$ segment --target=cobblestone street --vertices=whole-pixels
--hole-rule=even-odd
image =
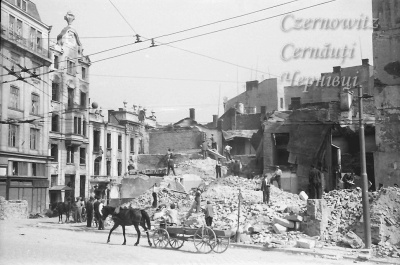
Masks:
[[[136,237],[127,236],[127,246],[122,246],[123,238],[121,234],[112,234],[110,243],[106,244],[108,230],[103,231],[91,230],[84,231],[60,229],[60,230],[43,227],[39,224],[46,222],[56,222],[56,218],[49,219],[35,219],[12,221],[0,221],[0,228],[1,237],[0,242],[0,256],[1,264],[130,264],[250,264],[353,264],[353,260],[330,260],[317,257],[289,254],[271,251],[232,247],[222,254],[197,254],[192,242],[188,242],[179,250],[150,248],[147,244],[147,240],[142,237],[139,247],[133,246]],[[131,234],[134,229],[129,226],[126,233]],[[70,225],[60,224],[65,227]],[[373,264],[368,262],[362,264]]]

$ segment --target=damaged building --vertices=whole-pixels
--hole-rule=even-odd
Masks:
[[[376,137],[377,149],[375,153],[375,163],[376,183],[377,185],[386,187],[400,184],[400,13],[395,11],[400,9],[398,1],[394,1],[372,0],[373,17],[376,22],[373,34],[373,45],[375,80],[374,93],[376,116]]]

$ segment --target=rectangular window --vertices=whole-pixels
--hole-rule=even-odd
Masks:
[[[12,147],[16,147],[17,138],[18,132],[18,126],[13,124],[10,124],[9,127],[8,144],[8,145]]]
[[[59,132],[59,115],[53,114],[52,113],[52,118],[51,131],[55,132]]]
[[[41,52],[42,46],[42,33],[38,31],[37,32],[36,39],[36,43],[37,51],[40,52]]]
[[[26,1],[22,1],[22,9],[23,11],[27,11],[27,2]]]
[[[106,163],[107,176],[110,176],[111,174],[111,161],[109,160],[107,160]]]
[[[74,89],[70,88],[68,88],[68,106],[69,108],[73,108],[74,98]]]
[[[80,163],[81,165],[85,165],[86,163],[86,149],[84,148],[80,148]]]
[[[261,106],[261,114],[265,114],[266,112],[266,106]]]
[[[111,133],[107,133],[107,149],[111,149]]]
[[[67,147],[67,163],[72,164],[74,163],[74,150],[72,146],[68,146],[70,147]]]
[[[87,123],[84,119],[83,124],[82,126],[83,130],[82,134],[85,136],[87,135],[86,129],[87,125]]]
[[[59,83],[57,83],[53,82],[52,85],[52,100],[55,101],[59,101]]]
[[[292,97],[291,99],[291,103],[290,110],[295,110],[301,108],[301,98],[299,97]]]
[[[54,159],[51,161],[55,162],[58,162],[58,145],[56,144],[51,144],[51,157]]]
[[[133,153],[134,153],[134,138],[130,138],[130,152]]]
[[[100,150],[100,131],[98,131],[94,130],[93,133],[93,144],[94,152],[99,152]]]
[[[121,176],[122,174],[122,161],[118,161],[118,176]]]
[[[283,98],[280,98],[280,108],[283,108]]]
[[[76,117],[74,117],[74,134],[78,134],[78,118]]]
[[[122,135],[118,135],[118,150],[122,150]]]
[[[55,55],[54,54],[54,59],[53,66],[55,69],[59,69],[59,57]]]
[[[38,148],[39,134],[39,130],[34,128],[30,128],[30,149],[33,150],[37,150]]]
[[[51,187],[58,185],[58,176],[56,175],[51,175]]]
[[[39,95],[32,93],[31,96],[31,114],[39,114]]]
[[[75,63],[73,61],[69,60],[67,60],[67,73],[71,75],[75,75]]]
[[[31,28],[30,31],[30,41],[29,39],[30,44],[30,48],[33,49],[34,49],[35,45],[35,41],[36,31],[34,28]]]
[[[82,134],[82,118],[78,118],[78,134]]]
[[[19,88],[15,87],[16,86],[11,86],[10,89],[10,98],[9,103],[10,103],[9,107],[15,109],[19,109]]]
[[[22,21],[21,21],[17,19],[16,28],[16,40],[19,42],[23,41],[22,40],[22,34],[23,36],[22,27]]]
[[[85,81],[86,77],[86,68],[84,67],[81,68],[82,74],[82,79],[84,79]]]
[[[12,39],[14,34],[15,21],[15,17],[11,15],[9,17],[9,34]]]
[[[20,9],[21,7],[21,0],[17,0],[16,3],[17,1],[17,5]]]
[[[32,167],[32,176],[37,176],[37,169],[36,165],[38,164],[35,163],[30,164],[32,165],[31,169]]]
[[[81,101],[80,106],[81,104],[81,108],[86,108],[86,93],[82,92],[80,94],[81,98],[80,96]]]
[[[94,175],[100,175],[100,161],[99,159],[95,159],[94,162]]]

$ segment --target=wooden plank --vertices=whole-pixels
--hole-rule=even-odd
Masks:
[[[231,230],[213,230],[217,238],[218,237],[230,237],[231,235]]]
[[[223,155],[219,154],[216,150],[212,149],[208,149],[207,151],[211,154],[218,158],[222,158],[221,159],[225,158]]]

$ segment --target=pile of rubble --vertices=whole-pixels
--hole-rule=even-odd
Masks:
[[[325,199],[327,203],[328,207],[330,211],[327,230],[328,239],[335,241],[340,240],[340,235],[344,235],[359,221],[362,214],[361,189],[355,189],[353,190],[333,190],[323,195],[323,199]]]

